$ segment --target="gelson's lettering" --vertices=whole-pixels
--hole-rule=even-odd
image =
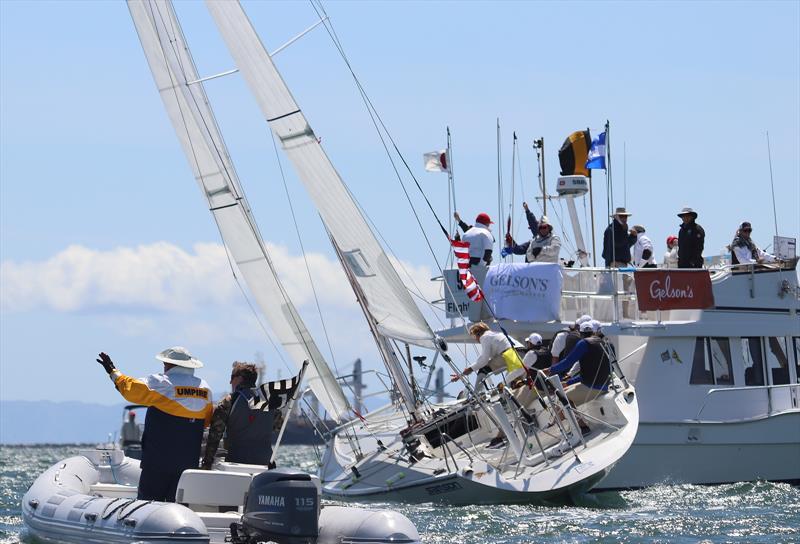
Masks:
[[[714,306],[713,293],[709,273],[704,270],[664,270],[642,269],[634,273],[638,306],[641,311],[654,310],[685,309],[706,309]]]

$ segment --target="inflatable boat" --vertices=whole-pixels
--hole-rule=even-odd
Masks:
[[[334,544],[346,541],[365,543],[415,543],[420,541],[416,528],[404,515],[391,511],[320,505],[320,480],[305,473],[277,469],[268,471],[264,466],[220,462],[211,470],[186,470],[180,478],[175,503],[136,500],[140,461],[126,457],[118,449],[80,450],[79,455],[60,461],[38,477],[24,496],[22,502],[23,521],[30,535],[46,543],[109,544],[204,544],[230,542],[238,544],[253,544],[257,542]]]

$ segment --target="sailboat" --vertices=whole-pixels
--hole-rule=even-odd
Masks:
[[[446,345],[429,327],[325,152],[240,5],[236,2],[208,1],[208,7],[235,62],[268,123],[295,168],[322,219],[338,257],[362,309],[392,383],[397,402],[340,425],[330,437],[319,474],[325,496],[343,499],[384,499],[440,501],[459,504],[560,500],[592,489],[631,446],[638,424],[637,394],[616,365],[608,393],[581,408],[589,432],[582,432],[572,407],[563,401],[563,390],[557,376],[540,385],[545,393],[523,406],[505,387],[482,393],[472,389],[466,398],[444,406],[423,402],[405,369],[411,367],[411,345],[430,350],[452,365]],[[508,445],[497,450],[489,447],[501,431]]]

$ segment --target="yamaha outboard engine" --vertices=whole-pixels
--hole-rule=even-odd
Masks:
[[[241,524],[234,524],[231,528],[232,541],[236,543],[274,542],[280,544],[312,544],[317,542],[319,531],[320,500],[317,486],[309,474],[281,469],[274,469],[255,476],[249,488]]]

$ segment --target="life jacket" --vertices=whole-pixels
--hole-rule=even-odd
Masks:
[[[588,351],[580,360],[580,368],[581,382],[587,387],[595,389],[607,389],[607,385],[609,380],[611,371],[609,358],[603,348],[604,340],[598,337],[589,337],[584,339],[588,345]]]
[[[254,396],[253,390],[248,388],[242,388],[233,393],[231,407],[226,428],[227,461],[239,463],[265,465],[269,462],[272,454],[271,439],[274,417],[273,412],[251,409],[248,404],[248,400]]]
[[[568,330],[565,341],[565,346],[563,350],[559,353],[559,359],[562,359],[568,355],[573,349],[577,343],[581,340],[581,336],[579,332],[575,330]]]

